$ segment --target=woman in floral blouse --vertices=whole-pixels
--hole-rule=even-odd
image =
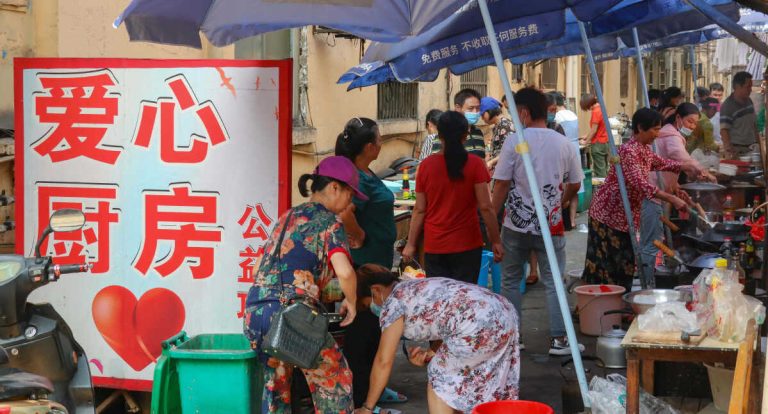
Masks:
[[[291,209],[280,218],[264,248],[264,255],[255,272],[255,281],[248,294],[244,322],[244,331],[264,366],[262,405],[260,413],[291,413],[291,385],[294,367],[260,352],[263,338],[268,331],[275,313],[281,306],[280,298],[304,295],[326,303],[343,300],[341,312],[347,314],[341,326],[348,326],[356,316],[356,276],[350,260],[346,233],[337,215],[348,207],[353,197],[366,198],[358,189],[359,176],[354,164],[346,158],[338,156],[324,159],[312,174],[304,174],[299,181],[299,190],[304,197],[308,196],[307,182],[312,180],[310,200]],[[312,397],[317,414],[349,414],[353,412],[352,389],[352,376],[347,363],[333,337],[329,333],[326,338],[326,347],[321,352],[317,369],[302,369],[312,392]],[[277,245],[284,228],[285,232],[281,244]]]
[[[483,97],[481,100],[480,112],[483,120],[486,124],[493,126],[491,139],[486,150],[486,160],[488,168],[491,173],[495,167],[504,142],[506,138],[514,129],[512,122],[507,118],[502,115],[501,103],[493,97]]]
[[[612,166],[604,184],[595,192],[589,212],[589,230],[584,275],[586,282],[591,284],[600,283],[621,285],[630,291],[635,268],[635,263],[628,225],[620,194],[615,166]],[[657,199],[671,203],[683,215],[687,213],[687,204],[691,201],[683,191],[673,195],[662,191],[649,181],[650,171],[695,171],[696,165],[689,163],[682,163],[661,158],[654,153],[650,146],[658,135],[661,128],[662,118],[659,113],[647,108],[642,108],[633,115],[632,122],[634,135],[632,140],[620,147],[619,153],[635,229],[639,228],[641,206],[644,199]]]
[[[380,323],[383,330],[378,352],[375,358],[368,395],[362,407],[356,410],[355,414],[369,414],[388,381],[401,337],[416,341],[442,341],[436,352],[417,348],[409,350],[410,361],[418,366],[428,365],[428,407],[431,414],[451,414],[471,411],[473,407],[483,402],[518,398],[520,368],[518,342],[518,317],[512,304],[503,297],[476,285],[439,277],[400,281],[389,270],[377,265],[366,265],[358,269],[358,282],[370,289],[373,305],[381,306]]]

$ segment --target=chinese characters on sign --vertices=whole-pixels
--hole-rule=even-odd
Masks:
[[[214,271],[214,243],[221,241],[221,229],[214,227],[217,222],[217,196],[213,194],[192,194],[188,185],[172,186],[169,192],[144,194],[145,206],[145,222],[143,244],[139,255],[134,267],[145,276],[152,265],[160,241],[167,241],[172,243],[170,254],[152,268],[163,278],[178,270],[185,260],[192,264],[191,272],[194,279],[202,279],[210,277]],[[202,246],[191,246],[190,243],[202,244]]]
[[[85,213],[86,224],[81,231],[54,233],[42,245],[41,249],[44,253],[50,240],[52,242],[57,264],[68,264],[89,263],[93,265],[91,274],[100,274],[107,273],[110,269],[110,256],[111,226],[119,222],[120,212],[112,205],[116,200],[117,188],[113,186],[100,186],[90,185],[66,186],[45,184],[38,186],[38,211],[37,228],[44,229],[47,225],[51,213],[59,209],[70,208],[81,210]]]
[[[114,166],[120,154],[120,149],[110,148],[101,144],[108,127],[113,125],[118,112],[118,97],[109,89],[117,84],[110,71],[104,70],[94,73],[71,73],[60,75],[46,74],[39,77],[43,91],[35,96],[35,112],[41,124],[52,125],[45,135],[32,145],[35,151],[42,156],[48,156],[53,163],[69,160],[82,156]]]
[[[140,110],[139,121],[134,138],[134,144],[148,149],[154,129],[159,107],[160,139],[160,157],[162,161],[169,163],[198,163],[205,160],[208,150],[208,140],[211,146],[215,146],[224,142],[228,139],[225,128],[214,106],[210,101],[203,104],[199,104],[184,75],[179,75],[165,81],[167,85],[171,90],[174,98],[161,98],[156,102],[142,102]],[[199,136],[191,136],[191,144],[188,150],[179,150],[176,145],[175,111],[177,104],[183,113],[192,108],[207,132],[207,137]]]
[[[263,245],[267,241],[269,234],[268,230],[273,221],[266,213],[261,203],[257,203],[253,205],[246,205],[243,213],[238,222],[243,230],[242,235],[243,240],[250,243],[239,254],[242,260],[239,264],[240,269],[240,273],[236,281],[246,290],[241,290],[236,293],[240,304],[240,309],[237,314],[238,319],[244,316],[247,294],[247,289],[253,284],[255,268],[258,265],[263,254]],[[256,244],[256,250],[252,244]]]
[[[52,286],[34,291],[31,301],[51,302],[67,321],[88,353],[96,386],[149,390],[160,341],[184,329],[190,336],[209,332],[240,333],[247,289],[254,283],[256,267],[280,209],[288,208],[290,197],[290,88],[283,87],[291,72],[290,61],[199,60],[159,61],[120,59],[23,59],[15,59],[16,102],[19,172],[17,194],[18,254],[31,251],[53,212],[67,207],[84,211],[86,223],[80,231],[53,233],[40,248],[58,264],[91,263],[91,273],[67,275]],[[125,335],[136,340],[117,340]]]
[[[422,54],[421,58],[423,66],[440,60],[444,60],[459,54],[459,48],[465,52],[485,48],[491,46],[487,36],[479,36],[466,41],[462,41],[460,45],[452,45],[444,47]],[[535,36],[539,34],[539,26],[535,22],[527,25],[523,25],[505,30],[496,33],[496,38],[499,44],[503,47],[505,43],[515,40]]]

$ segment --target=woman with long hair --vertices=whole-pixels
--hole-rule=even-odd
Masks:
[[[417,241],[423,230],[424,234],[425,269],[427,276],[438,276],[476,283],[480,271],[483,242],[478,214],[478,209],[485,223],[496,261],[500,261],[503,254],[497,221],[491,204],[489,187],[490,177],[484,159],[468,153],[463,144],[469,134],[469,123],[461,113],[454,111],[447,111],[438,120],[438,134],[443,148],[440,153],[431,155],[419,165],[416,180],[416,204],[413,210],[407,243],[403,251],[403,257],[410,260],[415,254]]]
[[[394,195],[374,173],[370,168],[371,163],[377,159],[382,147],[382,140],[377,123],[370,118],[356,117],[347,122],[342,132],[338,135],[335,149],[336,155],[348,158],[356,166],[359,179],[358,190],[366,196],[367,200],[354,199],[351,205],[340,215],[350,241],[352,259],[355,267],[370,263],[389,268],[393,266],[394,246],[397,235],[394,218]],[[377,350],[378,342],[370,339],[371,333],[378,330],[377,318],[366,308],[361,308],[358,303],[358,317],[345,331],[345,346],[343,350],[353,374],[353,386],[355,405],[358,408],[367,394],[372,359]],[[385,389],[382,402],[405,402],[408,398],[392,389]],[[383,410],[385,414],[391,411]]]

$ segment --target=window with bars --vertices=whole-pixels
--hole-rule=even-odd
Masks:
[[[677,59],[673,58],[672,63],[671,84],[676,85],[680,84],[679,83],[678,76],[678,64]]]
[[[627,98],[629,93],[629,59],[623,57],[620,61],[620,98]]]
[[[522,80],[524,76],[523,71],[524,73],[523,66],[523,65],[512,64],[511,75],[511,79],[514,81]]]
[[[557,89],[558,77],[558,63],[556,59],[549,59],[542,63],[542,68],[541,85],[542,89]]]
[[[582,94],[594,92],[594,87],[590,73],[589,65],[585,57],[581,57],[581,66],[582,70],[581,77],[581,92]],[[595,64],[597,75],[598,81],[602,84],[603,80],[604,68],[603,62],[598,62]]]
[[[378,105],[377,112],[377,118],[381,120],[386,119],[398,119],[417,118],[418,100],[418,83],[387,82],[378,85],[378,94],[377,101]]]
[[[477,91],[482,96],[488,96],[488,67],[482,67],[460,75],[460,79],[461,89],[471,88]]]

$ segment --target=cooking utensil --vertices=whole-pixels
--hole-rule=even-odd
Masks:
[[[714,191],[723,190],[727,188],[722,185],[714,183],[702,182],[691,182],[693,183],[688,183],[680,185],[680,188],[689,191]]]
[[[688,302],[693,299],[688,292],[682,291],[677,291],[670,289],[648,289],[644,290],[636,291],[622,295],[622,299],[631,306],[632,310],[637,314],[642,314],[657,304],[675,301]]]
[[[726,235],[731,235],[745,233],[749,230],[749,227],[745,224],[739,221],[727,221],[720,223],[715,223],[713,230],[719,233]]]
[[[662,215],[661,218],[662,223],[666,226],[673,232],[678,232],[680,229],[680,227],[676,225],[676,224],[666,217]]]
[[[673,259],[677,265],[682,265],[686,262],[679,256],[677,252],[672,249],[659,240],[654,240],[653,242],[654,246],[660,250],[669,258]],[[674,267],[668,264],[667,267]]]

